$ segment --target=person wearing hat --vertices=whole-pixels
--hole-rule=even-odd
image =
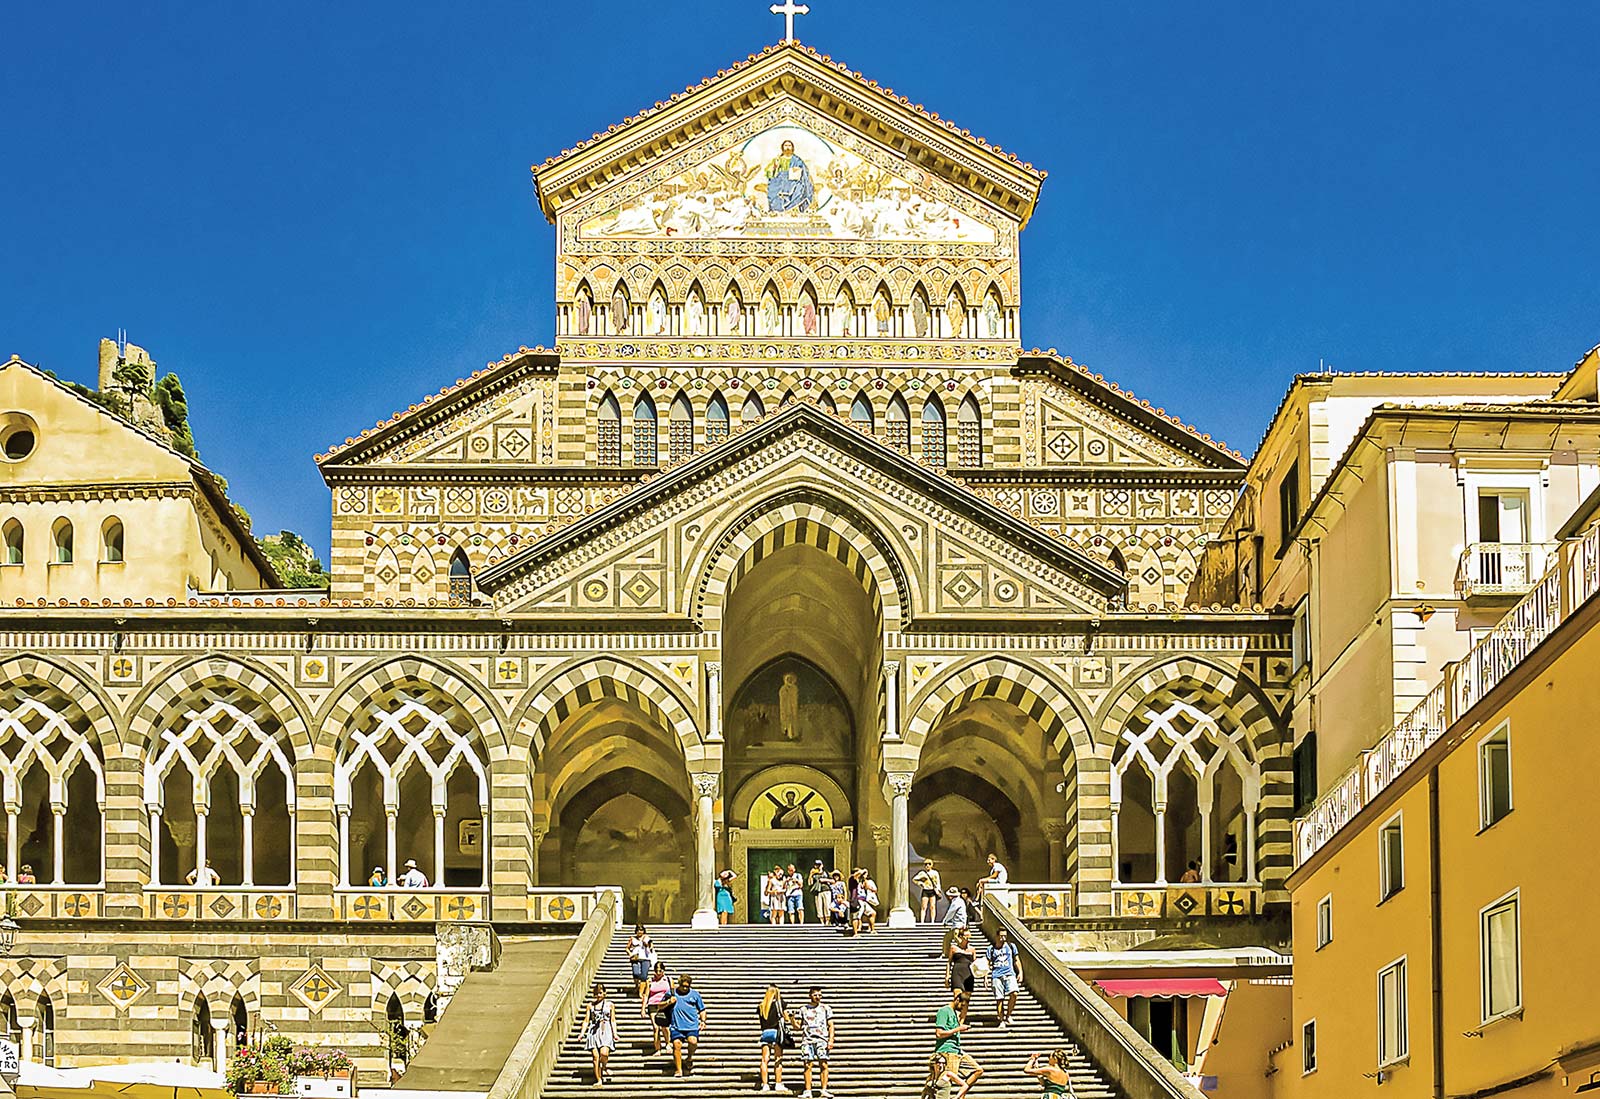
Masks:
[[[404,888],[417,889],[425,889],[429,887],[428,879],[420,870],[414,859],[408,859],[405,864],[405,871],[400,880],[399,884]]]
[[[819,922],[826,925],[829,921],[832,891],[832,877],[824,867],[822,860],[817,859],[807,876],[807,887],[812,896]]]
[[[377,866],[373,868],[368,882],[369,888],[380,888],[385,887],[388,883],[386,871],[383,866]]]
[[[27,885],[36,884],[36,878],[31,864],[23,863],[16,878],[17,884],[23,884]],[[192,884],[194,880],[194,873],[189,874],[189,880]]]
[[[942,922],[945,929],[941,954],[947,959],[950,955],[951,945],[959,931],[967,927],[969,922],[968,908],[965,900],[957,887],[952,886],[947,890],[948,906]]]

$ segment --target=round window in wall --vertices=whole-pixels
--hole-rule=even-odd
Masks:
[[[17,462],[28,458],[35,450],[37,443],[37,426],[34,420],[24,413],[12,411],[0,415],[0,455],[7,461]]]

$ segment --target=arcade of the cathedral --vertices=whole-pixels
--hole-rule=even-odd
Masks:
[[[894,924],[910,921],[909,867],[932,857],[950,882],[975,882],[991,851],[1008,865],[1024,915],[1153,921],[1250,916],[1286,902],[1293,787],[1283,717],[1290,663],[1288,620],[1257,608],[1184,607],[1197,556],[1231,511],[1244,466],[1238,455],[1063,357],[1019,347],[1019,242],[1044,174],[802,47],[775,47],[535,168],[535,190],[557,230],[556,347],[514,352],[317,458],[332,495],[331,595],[231,592],[180,599],[28,601],[0,621],[0,748],[9,874],[29,863],[40,883],[14,887],[28,941],[0,966],[17,1017],[38,1021],[53,1002],[63,1055],[92,1058],[136,1032],[149,1057],[182,1054],[199,1003],[217,1030],[266,1018],[288,1033],[337,1034],[369,1059],[383,1059],[374,1019],[420,1024],[450,989],[436,956],[436,928],[487,920],[502,928],[570,926],[588,916],[598,887],[619,887],[628,919],[711,924],[713,874],[729,866],[751,883],[774,862],[872,868]],[[396,889],[411,862],[429,885]]]

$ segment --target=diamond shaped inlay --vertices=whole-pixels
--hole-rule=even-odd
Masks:
[[[1048,441],[1047,447],[1058,460],[1065,461],[1069,460],[1077,449],[1077,443],[1067,431],[1059,431]]]
[[[151,986],[128,967],[125,963],[120,964],[95,986],[119,1011],[124,1011],[147,992]]]
[[[44,902],[38,895],[28,894],[19,903],[19,907],[25,915],[32,916],[37,915],[45,906]]]
[[[982,591],[977,581],[965,572],[954,574],[943,586],[943,591],[958,603],[965,604]]]
[[[647,574],[642,572],[637,572],[623,583],[621,590],[638,605],[643,605],[653,598],[659,590],[659,584]]]
[[[1169,903],[1171,908],[1175,909],[1180,914],[1185,916],[1192,915],[1200,906],[1200,900],[1194,893],[1184,892],[1172,898]]]
[[[290,986],[290,992],[313,1011],[319,1011],[343,991],[341,987],[326,970],[314,963],[306,972]]]
[[[411,897],[401,907],[402,912],[411,919],[419,919],[431,911],[431,907],[417,897]]]
[[[226,895],[222,895],[215,898],[210,905],[210,915],[220,918],[226,918],[232,915],[237,907],[234,901]]]

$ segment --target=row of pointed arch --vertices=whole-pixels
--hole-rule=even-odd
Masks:
[[[698,414],[688,392],[680,391],[667,406],[664,446],[660,411],[649,391],[640,393],[632,402],[625,426],[623,405],[609,388],[601,394],[595,410],[596,459],[600,465],[659,465],[663,460],[675,463],[690,457],[699,445],[714,446],[728,438],[734,426],[745,427],[761,420],[770,410],[760,394],[753,390],[746,393],[738,406],[736,423],[728,401],[720,390],[713,391]],[[881,415],[866,389],[858,389],[850,400],[846,414],[857,428],[930,467],[975,467],[983,464],[983,415],[975,395],[968,393],[957,403],[955,436],[952,449],[946,406],[936,393],[922,400],[915,422],[908,402],[898,390],[890,395]],[[790,390],[777,400],[780,409],[799,399],[809,401],[831,415],[845,414],[836,398],[824,388],[808,393]],[[631,450],[625,455],[623,444],[626,435],[631,441]]]
[[[847,283],[841,283],[831,300],[819,295],[809,279],[791,295],[783,292],[776,281],[769,281],[759,294],[748,300],[735,285],[730,283],[719,300],[708,295],[696,280],[681,298],[674,298],[659,280],[640,301],[635,299],[625,279],[619,279],[608,292],[595,293],[586,279],[579,284],[571,306],[563,306],[558,322],[563,336],[620,335],[709,337],[717,336],[930,339],[1015,339],[1015,313],[1005,305],[997,283],[970,299],[958,283],[952,282],[943,297],[932,294],[922,282],[916,282],[904,296],[894,294],[886,281],[860,297]]]

